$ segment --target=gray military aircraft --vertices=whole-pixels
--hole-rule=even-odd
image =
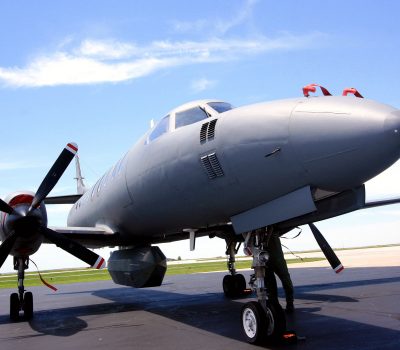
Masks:
[[[335,254],[313,223],[364,208],[396,203],[399,199],[366,203],[364,183],[395,163],[400,155],[400,110],[362,97],[356,89],[345,89],[343,96],[333,96],[322,86],[323,96],[309,97],[319,85],[313,84],[302,89],[305,97],[253,104],[235,108],[231,104],[217,100],[194,101],[174,109],[149,131],[109,170],[90,189],[86,189],[77,165],[78,195],[47,197],[75,155],[78,146],[71,143],[66,146],[36,192],[15,192],[0,202],[1,226],[0,267],[10,253],[14,258],[14,266],[18,273],[18,292],[10,295],[10,318],[17,321],[22,310],[27,320],[33,316],[33,296],[24,289],[24,272],[28,265],[30,255],[37,251],[42,243],[53,243],[97,269],[104,266],[104,260],[87,247],[120,246],[108,259],[108,270],[115,283],[139,288],[161,285],[167,267],[165,255],[154,244],[190,238],[190,247],[194,248],[196,236],[218,237],[226,240],[229,272],[223,279],[223,291],[229,298],[243,295],[247,285],[244,277],[235,271],[235,256],[241,243],[252,255],[254,272],[250,284],[257,296],[257,301],[246,303],[242,310],[242,325],[247,342],[258,343],[281,336],[285,330],[285,315],[280,305],[268,298],[264,280],[268,254],[268,240],[271,234],[283,234],[301,225],[308,224],[336,273],[343,268]],[[73,203],[66,228],[48,228],[45,204]]]

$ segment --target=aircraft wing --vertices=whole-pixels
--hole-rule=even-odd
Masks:
[[[365,209],[370,208],[388,205],[396,204],[400,203],[400,198],[389,198],[391,199],[386,199],[371,201],[366,201],[364,207]]]
[[[82,195],[80,194],[75,194],[77,195],[56,196],[52,197],[48,197],[44,199],[44,203],[47,204],[75,204],[75,202],[77,202]]]
[[[89,248],[100,248],[105,247],[122,245],[123,243],[120,238],[119,233],[111,232],[104,228],[76,227],[49,227],[53,230]]]

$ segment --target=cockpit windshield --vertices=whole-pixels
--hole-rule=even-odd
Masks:
[[[175,117],[175,129],[198,122],[199,121],[207,118],[208,116],[203,109],[198,106],[197,107],[191,108],[180,112],[176,112]]]
[[[157,124],[146,139],[145,144],[148,144],[157,139],[163,135],[186,126],[199,122],[208,118],[218,118],[218,114],[226,112],[234,108],[230,103],[218,101],[218,100],[210,101],[212,100],[198,100],[179,106],[173,110]]]
[[[219,113],[223,113],[234,108],[230,103],[222,102],[208,102],[207,105],[209,106]]]
[[[147,142],[148,143],[154,140],[169,131],[169,125],[170,115],[168,115],[162,119],[156,126],[149,136]]]

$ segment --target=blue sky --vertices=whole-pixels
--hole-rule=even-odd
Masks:
[[[344,87],[355,86],[366,97],[400,108],[400,60],[398,15],[400,3],[396,1],[253,1],[249,0],[199,1],[68,1],[0,1],[0,110],[2,123],[0,165],[0,196],[19,189],[35,190],[64,145],[70,141],[78,142],[83,171],[89,184],[93,184],[148,128],[150,119],[159,119],[169,110],[188,101],[203,98],[221,98],[237,106],[261,101],[300,96],[302,86],[314,82],[324,85],[334,94],[340,94]],[[320,227],[335,247],[399,242],[396,226],[400,212],[396,206],[354,214],[322,223]],[[188,242],[166,247],[167,255],[172,257],[181,256],[223,255],[223,244],[207,240],[199,244],[199,248],[194,254],[187,251]],[[399,193],[399,166],[395,165],[387,174],[369,185],[370,193],[375,196]],[[40,268],[48,268],[55,253],[59,258],[57,267],[80,266],[80,262],[61,254],[57,248],[45,246],[34,257],[40,264]],[[52,194],[68,194],[75,192],[74,168],[70,167]],[[51,225],[65,226],[67,207],[48,208]],[[314,244],[306,231],[302,237],[288,243],[292,249],[313,248]]]

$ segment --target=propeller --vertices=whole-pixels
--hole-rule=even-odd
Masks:
[[[77,145],[73,143],[68,143],[61,153],[40,185],[36,193],[28,210],[26,211],[17,211],[7,203],[0,199],[0,211],[12,216],[13,228],[9,234],[0,246],[0,268],[12,250],[18,237],[28,234],[29,229],[37,231],[37,225],[39,225],[38,229],[39,233],[62,249],[95,268],[99,269],[105,267],[105,263],[104,259],[92,251],[80,244],[55,231],[52,230],[41,224],[40,217],[32,213],[39,208],[42,202],[51,191],[57,183],[74,157],[78,149]]]
[[[309,226],[317,242],[325,256],[332,268],[336,273],[340,273],[344,268],[339,259],[322,234],[318,229],[313,223],[310,223]]]
[[[3,265],[13,247],[15,242],[17,238],[17,234],[13,233],[7,237],[3,242],[0,247],[0,267]]]
[[[8,214],[17,214],[13,208],[8,204],[2,200],[0,198],[0,211]]]
[[[57,232],[43,226],[41,229],[42,234],[50,241],[55,244],[62,249],[88,264],[92,267],[98,269],[105,267],[105,260],[97,254],[78,243]]]
[[[30,211],[39,207],[40,204],[51,191],[59,180],[74,157],[77,152],[78,148],[75,143],[68,143],[59,156],[43,180],[38,189],[35,195],[31,205]]]

